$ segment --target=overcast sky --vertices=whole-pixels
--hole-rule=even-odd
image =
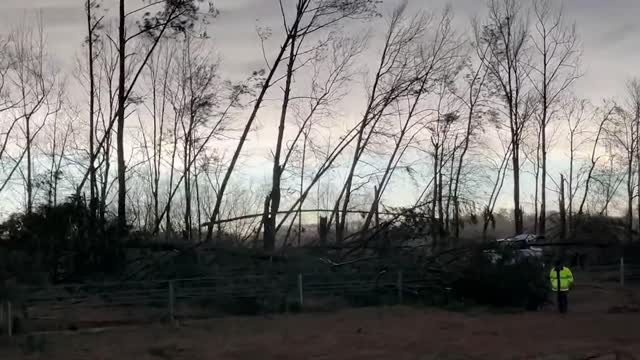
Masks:
[[[564,4],[568,21],[575,21],[583,46],[582,67],[585,74],[576,85],[575,92],[580,96],[587,97],[597,103],[602,98],[621,96],[624,90],[624,81],[631,76],[640,76],[640,70],[637,65],[640,58],[640,49],[637,45],[640,38],[640,0],[564,0]],[[221,57],[223,77],[243,78],[253,70],[264,67],[256,30],[256,26],[268,26],[278,30],[281,23],[277,0],[216,0],[215,4],[221,13],[211,26],[209,33],[213,39],[212,43]],[[85,31],[83,5],[85,0],[0,0],[0,29],[5,30],[18,22],[26,15],[41,10],[47,35],[49,50],[66,70],[71,70],[73,57],[78,54]],[[483,17],[486,4],[485,0],[408,0],[410,9],[424,8],[437,12],[444,8],[447,4],[451,6],[455,15],[455,22],[459,30],[464,33],[468,29],[471,19],[475,16]],[[402,0],[384,0],[382,12],[388,14]],[[105,0],[106,7],[116,8],[114,0]],[[373,32],[384,27],[371,24]],[[351,31],[355,28],[346,27],[345,31]],[[131,0],[131,5],[138,0]],[[554,159],[550,159],[553,167]]]
[[[619,94],[622,88],[621,83],[637,69],[637,61],[640,57],[640,49],[637,45],[640,33],[640,0],[564,0],[567,16],[576,22],[584,45],[584,56],[583,61],[586,74],[575,89],[581,95],[597,98]],[[215,0],[221,14],[213,26],[211,34],[215,41],[218,51],[222,54],[227,71],[237,73],[246,72],[262,65],[255,30],[257,24],[279,26],[279,13],[276,0]],[[20,20],[25,13],[41,10],[44,17],[50,48],[60,59],[69,58],[76,52],[84,34],[83,0],[0,0],[0,22],[4,28]],[[448,4],[453,8],[458,24],[465,26],[473,16],[482,15],[486,2],[482,0],[409,0],[409,6],[413,8],[423,7],[436,11]],[[384,13],[399,4],[401,0],[384,0]],[[107,6],[115,0],[104,0]]]

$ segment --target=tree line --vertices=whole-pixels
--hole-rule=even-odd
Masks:
[[[110,8],[100,0],[89,0],[84,3],[86,33],[71,73],[66,74],[55,66],[57,54],[49,53],[42,19],[15,29],[0,39],[0,193],[20,204],[20,211],[30,215],[39,206],[55,206],[69,198],[87,203],[89,239],[125,239],[133,228],[167,239],[178,237],[195,244],[232,236],[237,243],[261,242],[266,251],[302,238],[304,214],[322,212],[322,227],[333,231],[337,245],[353,240],[363,241],[380,227],[380,209],[398,205],[397,193],[411,185],[416,196],[405,196],[401,206],[426,214],[434,246],[461,237],[465,222],[479,220],[484,238],[495,221],[501,200],[511,195],[513,233],[548,233],[547,221],[556,208],[567,225],[563,237],[571,236],[574,219],[587,214],[624,214],[628,241],[640,219],[640,80],[629,79],[625,98],[595,102],[574,96],[574,88],[583,74],[580,34],[560,3],[549,0],[488,0],[483,12],[464,28],[454,26],[455,15],[450,8],[409,10],[404,2],[388,15],[378,0],[281,0],[273,4],[281,14],[278,27],[256,29],[261,45],[254,53],[265,61],[262,68],[248,69],[244,79],[229,79],[223,72],[224,53],[217,52],[207,31],[220,14],[212,3],[196,0],[150,0],[134,4],[121,0]],[[259,184],[244,177],[258,158],[269,170],[269,180]],[[271,142],[268,153],[249,155],[252,137]],[[562,169],[549,167],[550,154],[562,154]],[[378,31],[344,32],[347,26],[363,29],[373,21]],[[533,228],[525,229],[525,209],[535,218]],[[523,179],[532,179],[533,189],[523,191]],[[274,127],[273,136],[264,136],[266,127]],[[114,223],[115,235],[106,228]]]

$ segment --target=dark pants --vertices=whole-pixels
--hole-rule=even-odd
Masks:
[[[557,293],[558,309],[560,313],[567,313],[568,309],[568,292],[566,291],[561,291]]]

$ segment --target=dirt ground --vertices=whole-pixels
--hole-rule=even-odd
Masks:
[[[447,312],[442,310],[406,307],[351,309],[333,313],[313,313],[267,317],[228,318],[179,324],[177,328],[159,324],[135,327],[122,327],[89,332],[43,334],[15,338],[0,345],[0,359],[94,360],[111,359],[127,360],[176,359],[192,360],[207,359],[233,360],[266,359],[325,359],[329,360],[356,359],[405,359],[410,360],[449,359],[629,359],[640,358],[640,290],[591,285],[576,289],[570,296],[571,313],[561,317],[550,307],[538,313],[498,313],[480,309],[464,312]]]

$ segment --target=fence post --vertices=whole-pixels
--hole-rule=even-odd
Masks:
[[[298,286],[299,300],[299,304],[302,309],[304,302],[303,281],[302,273],[299,273],[298,276]]]
[[[398,304],[402,304],[403,302],[403,274],[402,270],[399,270],[397,276],[397,298]]]
[[[13,334],[13,326],[12,309],[12,305],[10,301],[6,301],[6,306],[7,314],[6,312],[7,318],[7,333],[10,338]]]
[[[175,296],[174,281],[170,280],[168,283],[169,297],[168,302],[168,306],[170,322],[173,324],[175,323]]]
[[[620,271],[619,269],[620,275],[620,283],[621,287],[624,287],[625,285],[625,269],[624,258],[623,255],[620,259]]]

